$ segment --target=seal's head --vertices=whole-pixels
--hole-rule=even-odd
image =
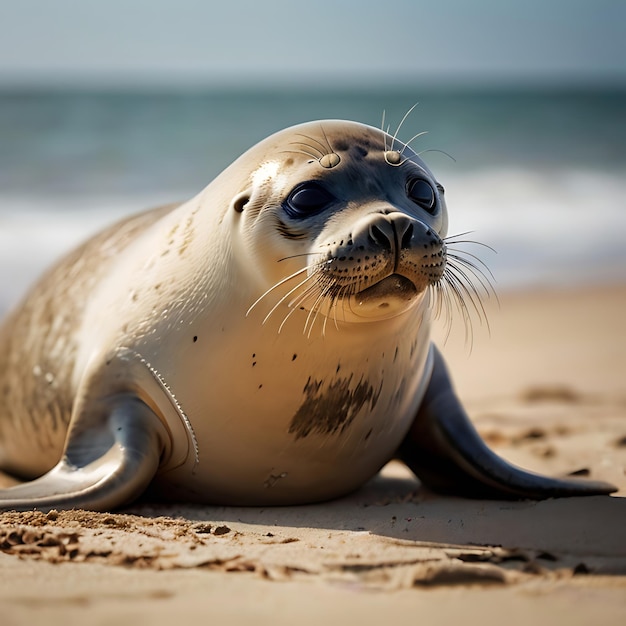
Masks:
[[[238,223],[239,240],[259,276],[259,302],[268,302],[272,312],[284,306],[283,323],[291,311],[303,309],[309,312],[309,322],[319,315],[341,322],[373,321],[397,316],[411,309],[443,277],[446,261],[445,237],[447,226],[447,216],[442,187],[415,152],[379,129],[347,121],[320,121],[297,126],[273,135],[241,158],[255,159],[257,163],[244,190],[232,200],[230,208]]]

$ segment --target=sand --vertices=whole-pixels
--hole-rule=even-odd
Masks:
[[[355,494],[333,502],[310,506],[273,508],[239,508],[141,503],[111,515],[86,512],[0,513],[0,625],[35,624],[185,624],[192,623],[318,624],[322,623],[399,624],[617,624],[626,623],[626,338],[623,328],[626,285],[593,288],[501,294],[499,307],[489,306],[490,331],[476,324],[470,350],[459,322],[443,346],[444,329],[436,332],[460,393],[479,431],[498,453],[527,468],[556,475],[574,472],[610,481],[621,487],[616,496],[516,502],[492,502],[439,496],[425,491],[403,466],[393,463]]]

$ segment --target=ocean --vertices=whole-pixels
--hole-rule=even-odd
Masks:
[[[418,103],[404,123],[398,137],[405,140],[422,131],[429,131],[413,144],[446,189],[451,234],[471,232],[470,237],[495,249],[468,246],[493,270],[497,290],[535,286],[554,287],[584,283],[626,280],[626,91],[548,89],[520,90],[420,89],[377,88],[348,91],[326,89],[245,91],[68,91],[58,90],[0,91],[0,314],[14,304],[43,269],[53,260],[100,227],[134,211],[191,197],[245,150],[269,134],[293,124],[318,119],[345,118],[380,127],[383,113],[393,132],[409,108]]]

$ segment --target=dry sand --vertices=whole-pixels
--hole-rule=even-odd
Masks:
[[[523,466],[554,475],[577,472],[613,482],[621,488],[616,497],[597,497],[528,502],[489,502],[443,497],[425,492],[402,466],[390,463],[379,476],[351,497],[320,505],[278,508],[234,508],[140,503],[116,515],[76,512],[0,514],[0,625],[45,624],[187,624],[192,623],[318,624],[322,623],[397,624],[622,624],[626,622],[626,338],[623,328],[626,286],[502,295],[500,309],[490,307],[491,338],[484,328],[475,328],[472,353],[465,347],[460,323],[443,348],[459,390],[479,430],[497,452]]]

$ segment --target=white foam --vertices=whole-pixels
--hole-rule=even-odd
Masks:
[[[569,284],[594,281],[626,280],[626,180],[613,175],[585,170],[563,170],[548,172],[506,169],[493,170],[450,176],[446,183],[446,196],[450,217],[450,234],[473,231],[469,237],[492,246],[498,253],[478,252],[493,270],[499,284],[507,286]]]
[[[16,302],[43,271],[54,261],[101,228],[137,211],[168,202],[169,198],[155,198],[148,196],[138,196],[119,198],[99,198],[20,196],[0,195],[0,314]]]

